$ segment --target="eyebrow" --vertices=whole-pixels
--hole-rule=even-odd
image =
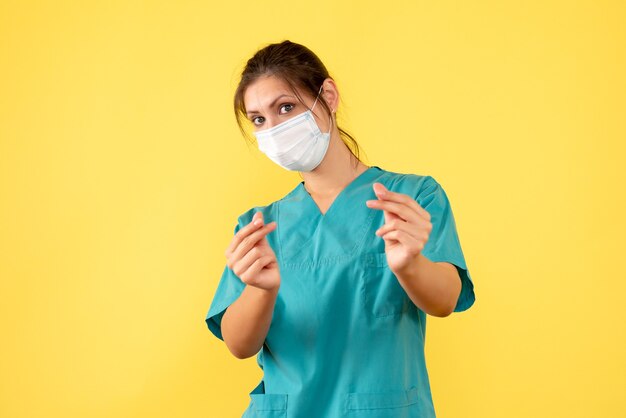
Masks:
[[[275,98],[269,105],[270,108],[274,106],[277,101],[283,97],[289,97],[294,98],[296,97],[286,94],[282,94]],[[248,116],[254,113],[258,113],[258,111],[256,110],[249,110],[251,111],[247,111],[246,113]]]

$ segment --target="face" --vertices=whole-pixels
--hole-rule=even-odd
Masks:
[[[288,84],[273,76],[258,79],[247,88],[243,97],[248,119],[252,125],[255,132],[271,128],[310,109],[316,99],[298,90],[298,93],[304,102],[304,104],[294,95]],[[328,115],[322,115],[325,109],[319,104],[325,91],[322,91],[313,111],[317,124],[324,133],[330,128]],[[324,84],[324,90],[328,89]]]

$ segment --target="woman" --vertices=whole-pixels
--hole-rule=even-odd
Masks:
[[[255,206],[239,216],[231,243],[226,250],[227,262],[205,321],[212,334],[223,340],[234,356],[242,359],[256,355],[265,376],[250,393],[250,402],[243,417],[435,417],[424,353],[426,314],[440,317],[468,309],[475,301],[473,286],[462,252],[451,207],[443,188],[430,176],[397,173],[363,164],[342,138],[357,142],[335,123],[339,97],[337,86],[317,56],[304,46],[286,41],[261,48],[246,64],[233,102],[239,127],[245,135],[244,116],[252,126],[260,150],[283,169],[301,172],[304,180],[282,198],[266,206]]]

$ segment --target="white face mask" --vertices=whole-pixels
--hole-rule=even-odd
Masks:
[[[318,99],[316,98],[312,108],[294,117],[271,128],[255,132],[260,151],[267,155],[270,159],[287,170],[298,171],[311,171],[320,164],[328,148],[330,140],[330,132],[322,133],[314,118],[312,111]],[[321,93],[321,86],[317,96]]]

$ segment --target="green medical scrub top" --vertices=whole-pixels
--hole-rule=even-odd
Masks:
[[[348,184],[337,196],[326,213],[322,214],[302,182],[284,197],[266,206],[254,207],[239,216],[235,232],[250,222],[255,211],[262,211],[265,223],[277,221],[277,228],[266,236],[277,257],[281,280],[271,324],[263,346],[257,355],[257,362],[263,373],[263,378],[249,394],[250,402],[242,417],[325,417],[429,418],[435,415],[424,354],[426,322],[426,314],[412,302],[387,264],[384,240],[374,232],[384,224],[384,211],[367,207],[365,201],[377,199],[372,184],[378,181],[390,190],[412,196],[431,216],[432,229],[422,254],[433,262],[446,261],[456,266],[462,282],[462,289],[454,312],[467,310],[475,301],[473,285],[460,244],[450,203],[441,185],[431,176],[396,173],[372,165]],[[226,308],[239,297],[245,285],[226,265],[206,317],[207,328],[222,341],[221,320]]]

